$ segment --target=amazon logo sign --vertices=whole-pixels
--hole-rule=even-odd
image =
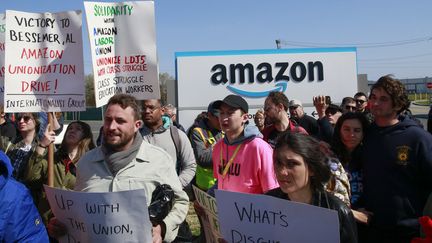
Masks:
[[[211,76],[210,80],[213,85],[226,85],[226,88],[232,93],[251,98],[258,98],[267,97],[270,92],[275,91],[285,92],[287,88],[287,83],[290,81],[297,83],[306,81],[309,82],[319,82],[324,80],[324,69],[322,61],[310,61],[306,63],[297,61],[291,64],[288,62],[277,62],[273,64],[266,62],[262,62],[255,66],[250,63],[238,63],[225,65],[223,64],[216,64],[211,67]],[[251,86],[243,85],[236,86],[235,84],[254,84],[255,82],[261,84],[274,82],[274,87],[267,88],[263,90],[258,91],[247,89]]]

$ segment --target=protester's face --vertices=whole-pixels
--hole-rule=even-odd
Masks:
[[[135,114],[134,110],[130,107],[123,109],[120,105],[116,104],[111,104],[107,109],[105,113],[103,129],[103,134],[104,144],[115,151],[123,151],[129,148],[133,142],[135,134],[138,130],[141,125],[141,120],[135,120]]]
[[[64,139],[66,139],[67,144],[72,145],[77,145],[84,137],[84,130],[82,126],[78,123],[71,123],[67,128],[67,130]]]
[[[303,117],[304,113],[303,107],[299,106],[291,106],[290,108],[289,106],[289,111],[292,118],[297,119],[298,119],[302,117]]]
[[[172,112],[174,111],[165,108],[165,115],[169,116],[172,121],[175,122],[176,120],[176,115]]]
[[[279,114],[279,110],[280,110],[268,97],[265,101],[264,105],[264,109],[265,115],[267,120],[268,118],[270,122],[276,122]]]
[[[302,156],[294,152],[287,146],[283,146],[276,150],[274,166],[275,174],[280,186],[281,190],[289,195],[295,193],[303,193],[311,190],[310,177],[314,175],[309,169]]]
[[[358,111],[364,111],[367,105],[367,98],[364,96],[357,96],[355,97],[354,97],[356,101],[356,106]]]
[[[383,118],[385,119],[389,118],[393,118],[397,113],[398,108],[394,108],[392,100],[390,96],[384,89],[380,88],[376,88],[371,91],[370,100],[369,99],[371,113],[373,114],[375,119],[379,119]]]
[[[328,112],[327,110],[325,114],[328,119],[330,124],[334,126],[339,118],[342,114],[340,111],[334,110],[329,110]]]
[[[220,130],[221,128],[219,120],[219,117],[214,115],[210,112],[208,112],[208,119],[211,127],[215,129]]]
[[[254,123],[255,121],[256,126],[261,127],[265,126],[264,125],[264,119],[265,119],[263,114],[261,113],[257,113],[259,114],[256,114],[254,118]]]
[[[344,121],[340,129],[341,139],[342,143],[344,144],[348,151],[351,151],[355,149],[361,142],[363,138],[363,130],[361,122],[357,119],[349,119]]]
[[[163,110],[159,101],[155,99],[150,99],[152,100],[144,100],[143,102],[142,111],[142,115],[144,123],[147,126],[153,126],[159,123],[161,123],[162,119],[162,115],[164,114],[164,110]]]
[[[356,103],[354,102],[349,102],[342,105],[343,114],[344,113],[351,112],[355,112],[357,108],[356,105]]]
[[[21,113],[23,114],[19,114],[16,120],[17,120],[18,124],[18,130],[21,132],[25,132],[32,131],[36,129],[36,122],[32,114],[30,113]]]
[[[222,130],[226,133],[231,134],[235,134],[242,130],[243,129],[243,125],[247,120],[247,115],[246,113],[242,114],[242,111],[238,108],[234,108],[229,106],[223,103],[220,107],[220,113],[219,120],[221,127]]]

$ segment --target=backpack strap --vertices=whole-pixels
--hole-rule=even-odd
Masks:
[[[182,146],[181,144],[180,137],[178,129],[174,126],[170,126],[170,134],[176,150],[176,167],[177,173],[179,173],[181,168],[180,159],[178,159],[182,156],[180,154],[182,150]]]

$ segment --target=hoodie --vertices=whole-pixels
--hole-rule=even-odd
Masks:
[[[4,153],[0,151],[0,242],[48,242],[48,238],[46,230],[41,218],[33,202],[33,200],[27,188],[23,185],[11,177],[13,169],[9,159]]]
[[[213,145],[223,137],[223,135],[221,131],[213,128],[208,125],[208,119],[202,119],[197,126],[191,128],[190,132],[189,130],[191,143],[197,163],[195,182],[198,187],[203,190],[207,190],[215,185],[216,180],[214,178],[212,157]]]
[[[269,144],[263,140],[257,126],[246,125],[242,135],[233,141],[229,142],[227,137],[220,141],[214,146],[212,155],[213,163],[213,170],[214,176],[218,181],[218,189],[236,192],[246,193],[261,194],[279,186],[274,174],[272,158],[273,151]],[[225,175],[222,174],[225,169],[226,171]],[[229,161],[233,162],[229,165]]]
[[[397,124],[387,127],[379,127],[374,123],[366,133],[362,157],[365,208],[374,214],[371,223],[371,227],[375,227],[379,232],[387,232],[391,235],[405,237],[411,235],[418,235],[419,226],[418,217],[422,215],[422,211],[428,196],[432,190],[432,137],[414,121],[401,115]]]
[[[192,147],[189,140],[184,132],[180,131],[174,126],[167,126],[169,127],[162,126],[154,131],[152,131],[144,125],[140,130],[141,136],[142,134],[144,140],[151,144],[159,147],[165,150],[171,157],[176,168],[178,168],[178,172],[179,178],[183,187],[186,187],[192,180],[195,175],[196,167],[196,163]],[[179,137],[179,147],[177,152],[176,146],[171,133],[170,129],[177,129]]]

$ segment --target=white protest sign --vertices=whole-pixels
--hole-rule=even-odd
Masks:
[[[124,93],[132,95],[139,100],[148,99],[160,99],[157,62],[154,5],[153,1],[138,1],[136,2],[108,3],[106,2],[84,2],[89,35],[93,66],[96,106],[99,107],[107,103],[110,97],[117,93]]]
[[[225,240],[232,243],[247,242],[263,242],[296,243],[300,242],[305,243],[328,242],[339,243],[339,226],[338,215],[336,211],[305,204],[293,202],[265,195],[247,194],[216,190],[216,197],[218,209],[219,220],[222,234]]]
[[[201,219],[202,226],[204,230],[206,241],[208,243],[218,243],[217,239],[222,237],[221,236],[218,217],[217,212],[216,199],[211,196],[197,187],[193,185],[194,194],[197,202],[204,210],[205,215],[198,215]]]
[[[4,102],[4,84],[5,66],[5,30],[6,32],[5,23],[5,14],[0,14],[0,104],[2,105]]]
[[[48,200],[55,217],[67,227],[67,235],[61,238],[59,242],[152,242],[151,232],[152,226],[149,219],[147,204],[144,190],[136,190],[115,192],[99,193],[82,192],[68,191],[54,188],[44,185]]]
[[[353,96],[357,90],[357,77],[356,48],[306,48],[302,49],[245,50],[228,51],[176,52],[176,69],[178,101],[179,110],[178,115],[179,122],[187,128],[191,124],[200,111],[206,110],[209,103],[216,100],[220,100],[230,94],[236,94],[245,98],[251,108],[263,108],[265,99],[271,91],[280,91],[285,93],[289,99],[298,99],[302,101],[305,107],[312,106],[312,97],[319,95],[329,95],[336,103],[346,96]],[[203,95],[195,95],[197,90]]]
[[[57,13],[30,13],[6,10],[6,42],[5,61],[6,65],[5,82],[5,112],[21,112],[82,111],[86,109],[83,67],[82,38],[82,16],[81,11],[73,11]]]

